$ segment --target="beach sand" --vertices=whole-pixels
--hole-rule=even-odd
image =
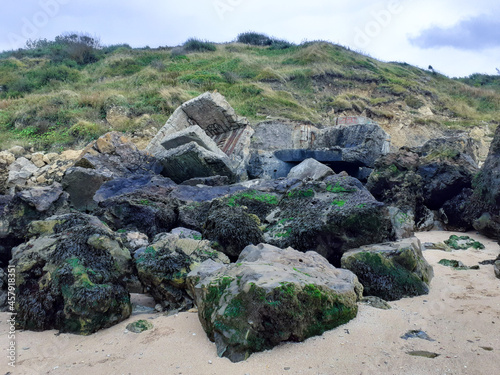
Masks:
[[[0,374],[73,374],[77,375],[104,374],[171,374],[196,375],[225,374],[232,375],[291,374],[500,374],[500,280],[495,277],[492,265],[481,265],[479,270],[460,271],[437,264],[441,258],[461,260],[467,266],[477,265],[479,261],[493,259],[498,255],[500,248],[496,242],[471,232],[467,234],[485,245],[487,249],[446,252],[426,249],[424,256],[434,268],[435,275],[428,295],[391,302],[392,310],[382,310],[360,303],[358,316],[348,323],[302,343],[285,343],[269,351],[252,354],[247,361],[236,363],[217,357],[215,345],[208,340],[195,313],[181,313],[175,316],[165,316],[161,314],[138,314],[115,326],[89,336],[66,334],[57,335],[57,331],[34,332],[16,331],[17,349],[16,368],[8,367],[7,313],[0,313],[0,346],[3,350],[0,359]],[[138,334],[128,332],[125,325],[139,319],[151,319],[155,329]],[[454,232],[424,232],[416,235],[423,242],[442,242]],[[434,341],[412,338],[405,340],[400,337],[410,330],[424,330]],[[419,350],[440,354],[437,358],[412,357],[407,352]]]

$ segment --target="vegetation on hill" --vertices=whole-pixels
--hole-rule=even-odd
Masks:
[[[133,49],[126,45],[103,47],[97,39],[84,34],[65,34],[52,41],[43,40],[30,41],[25,49],[0,53],[0,149],[8,148],[13,144],[30,145],[37,149],[59,149],[87,142],[110,130],[140,133],[146,129],[160,127],[179,104],[206,91],[217,90],[225,96],[238,113],[254,123],[271,117],[329,126],[337,115],[365,115],[383,123],[396,123],[404,116],[414,125],[461,128],[467,128],[487,123],[495,125],[500,116],[500,96],[497,77],[475,75],[460,81],[403,63],[381,62],[338,45],[320,41],[296,45],[255,33],[244,33],[237,37],[238,42],[217,45],[191,38],[183,46],[175,47]]]

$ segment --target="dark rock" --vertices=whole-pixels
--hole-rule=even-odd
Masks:
[[[474,192],[471,198],[466,214],[473,223],[474,228],[482,234],[492,238],[500,239],[500,217],[498,213],[500,212],[500,127],[497,127],[487,158],[479,173],[475,176],[474,183]]]
[[[178,218],[177,209],[178,205],[177,201],[166,196],[150,193],[146,191],[142,192],[140,190],[134,193],[122,195],[108,199],[99,203],[99,208],[95,214],[100,217],[114,230],[127,229],[145,233],[152,239],[157,233],[167,232],[176,227]]]
[[[329,260],[333,265],[340,266],[340,258],[345,250],[371,243],[377,243],[394,239],[395,237],[389,213],[384,204],[377,202],[358,180],[343,174],[328,177],[322,182],[308,182],[289,190],[279,202],[277,209],[266,220],[268,224],[264,231],[265,242],[281,247],[289,246],[302,251],[314,250]]]
[[[97,206],[97,202],[93,200],[94,195],[99,189],[104,182],[109,181],[113,178],[111,172],[79,167],[73,167],[68,169],[62,181],[62,185],[65,191],[69,193],[71,205],[78,210],[83,211],[93,211]]]
[[[433,270],[423,256],[420,242],[416,237],[395,242],[364,246],[357,249],[350,250],[342,255],[342,267],[351,270],[358,277],[364,288],[364,294],[376,296],[391,301],[429,293],[429,284],[433,276]]]
[[[216,343],[218,356],[224,356],[235,362],[245,360],[252,353],[269,349],[285,341],[302,341],[312,336],[317,335],[347,322],[357,315],[357,301],[362,290],[355,276],[349,271],[335,268],[315,252],[301,253],[290,248],[283,250],[269,245],[247,246],[240,255],[238,262],[223,266],[208,260],[188,275],[188,285],[195,299],[201,324],[210,339]]]
[[[113,325],[127,318],[131,312],[129,295],[125,287],[125,279],[131,272],[131,260],[129,252],[106,226],[100,222],[97,218],[81,214],[69,214],[52,217],[44,221],[35,222],[30,225],[29,231],[34,238],[14,249],[11,264],[15,266],[17,271],[16,287],[17,291],[16,309],[17,313],[16,322],[18,328],[38,331],[50,329],[82,334],[88,334]]]
[[[222,186],[229,185],[229,178],[226,176],[210,176],[212,177],[207,177],[193,178],[185,181],[180,185],[194,186],[198,185],[215,186]]]
[[[173,189],[176,185],[171,179],[160,176],[142,175],[135,175],[137,176],[119,178],[103,183],[93,196],[93,200],[96,202],[101,202],[114,197],[139,192],[146,192],[158,195],[163,195],[167,196]]]
[[[159,304],[166,310],[186,310],[192,306],[192,301],[186,292],[186,276],[192,269],[205,260],[210,259],[222,263],[229,263],[228,257],[210,247],[209,241],[189,238],[182,238],[174,234],[160,234],[151,245],[135,252],[134,256],[139,278],[142,284],[155,300]]]
[[[242,207],[234,206],[230,206],[222,201],[214,201],[211,207],[203,229],[203,237],[217,242],[219,250],[230,257],[236,258],[247,245],[256,244],[263,242],[263,237],[262,232],[259,227],[260,221],[257,216],[250,214]]]

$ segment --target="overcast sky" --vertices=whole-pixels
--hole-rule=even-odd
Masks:
[[[162,0],[1,0],[0,25],[0,50],[10,50],[24,46],[27,39],[53,38],[57,35],[71,31],[85,32],[99,37],[104,45],[126,43],[134,47],[178,46],[191,36],[216,42],[232,41],[239,33],[251,30],[299,43],[305,40],[326,40],[343,45],[381,60],[405,62],[424,68],[432,65],[434,69],[449,76],[465,76],[475,73],[497,74],[496,68],[500,68],[500,2],[496,0],[295,0],[186,0],[182,1]]]

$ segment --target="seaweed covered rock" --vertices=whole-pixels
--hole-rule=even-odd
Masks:
[[[270,245],[260,244],[256,246],[248,246],[242,252],[237,262],[226,266],[207,261],[188,275],[188,283],[196,303],[201,323],[210,340],[215,341],[218,355],[227,357],[234,362],[245,360],[252,353],[269,349],[285,341],[302,341],[312,336],[321,334],[353,319],[357,314],[357,301],[362,292],[362,288],[354,274],[348,270],[338,269],[329,264],[327,260],[315,252],[302,253],[289,248],[283,250]]]
[[[433,276],[433,270],[423,256],[421,243],[416,237],[395,242],[369,245],[348,251],[342,257],[342,267],[352,271],[363,285],[365,295],[376,296],[390,301],[429,293],[429,284]]]
[[[246,208],[237,206],[231,206],[225,203],[221,199],[213,202],[203,230],[203,236],[208,239],[217,242],[220,251],[232,258],[236,258],[247,245],[263,242],[263,235],[259,226],[260,222],[259,218],[255,215],[248,213]]]
[[[155,300],[159,304],[166,310],[184,310],[192,306],[192,301],[186,292],[186,278],[188,273],[202,262],[208,259],[221,263],[229,263],[229,259],[223,254],[210,247],[209,241],[190,238],[183,238],[179,235],[163,233],[157,236],[150,246],[137,250],[134,255],[138,276],[142,284]]]
[[[494,272],[496,276],[496,277],[500,279],[500,255],[495,262],[494,265]]]
[[[103,201],[99,203],[99,209],[94,213],[98,216],[115,230],[124,229],[135,230],[146,234],[152,239],[156,234],[170,231],[177,226],[177,201],[161,194],[156,194],[145,189],[111,198]]]
[[[414,219],[417,228],[424,230],[432,229],[434,220],[440,220],[448,230],[466,230],[471,228],[471,221],[467,219],[465,214],[467,201],[469,196],[473,178],[478,169],[474,156],[474,144],[470,138],[458,136],[432,140],[420,147],[411,149],[404,147],[397,152],[388,154],[377,160],[374,171],[370,176],[367,183],[367,188],[378,200],[397,207]]]
[[[289,190],[280,201],[275,211],[266,218],[268,224],[264,231],[265,242],[280,247],[285,247],[289,246],[301,251],[314,250],[326,258],[335,266],[340,266],[340,259],[344,251],[367,244],[393,240],[395,236],[389,211],[385,205],[377,201],[363,186],[357,179],[343,174],[330,176],[321,182],[306,182]]]
[[[103,328],[109,327],[127,318],[131,313],[130,298],[125,286],[127,277],[132,273],[130,253],[110,229],[94,217],[82,214],[69,214],[51,217],[43,221],[35,221],[29,225],[30,240],[14,249],[11,264],[16,267],[16,286],[17,290],[16,309],[17,313],[16,322],[18,328],[38,331],[52,329],[81,334],[89,334]]]
[[[491,238],[500,239],[500,138],[500,127],[497,127],[487,158],[484,164],[474,180],[474,192],[471,198],[467,211],[467,216],[473,223],[474,228],[481,233]]]
[[[65,213],[69,211],[68,202],[68,194],[63,191],[60,184],[56,183],[50,186],[30,188],[17,193],[13,196],[0,196],[0,264],[6,264],[10,259],[11,248],[23,242],[27,232],[29,223],[34,220],[40,220],[56,214]]]

